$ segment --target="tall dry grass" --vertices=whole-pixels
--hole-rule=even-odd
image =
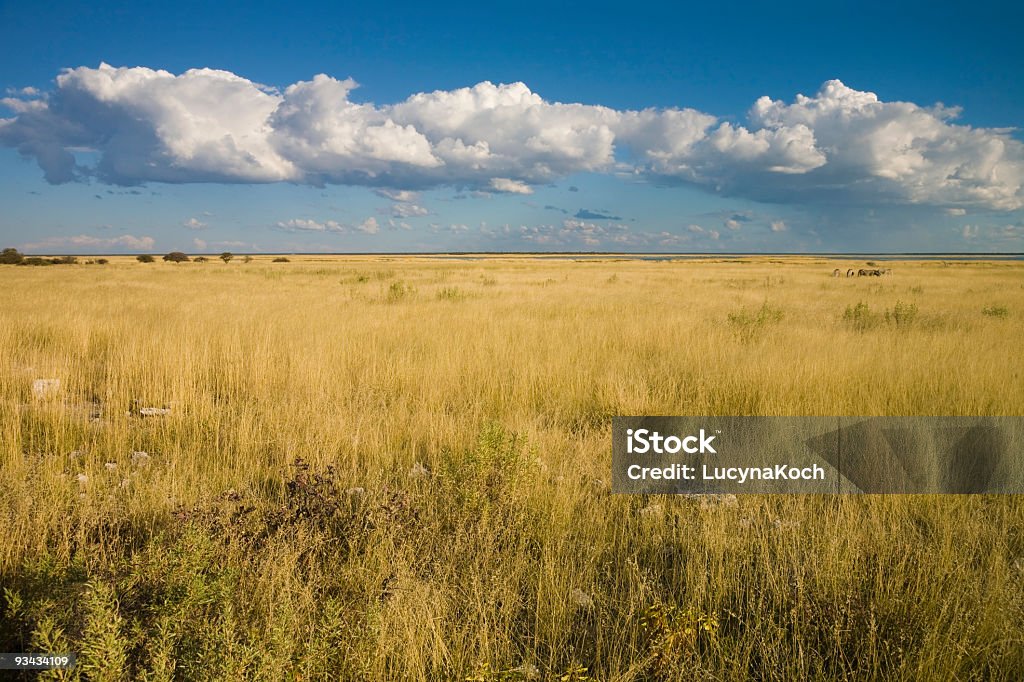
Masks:
[[[1024,415],[1024,265],[1012,263],[896,263],[893,277],[832,279],[831,270],[849,263],[816,259],[732,259],[692,262],[502,258],[475,260],[293,257],[290,263],[141,264],[115,258],[110,266],[0,267],[0,529],[0,650],[77,651],[76,679],[592,679],[1015,678],[1024,667],[1024,507],[1012,497],[747,497],[731,502],[610,495],[610,417],[617,414],[912,415]],[[60,378],[59,392],[34,398],[32,381]],[[139,417],[139,406],[171,407],[168,416]]]

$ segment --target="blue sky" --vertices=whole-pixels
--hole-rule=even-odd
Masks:
[[[1024,251],[1024,146],[1018,127],[1024,118],[1020,6],[840,3],[646,7],[611,4],[316,4],[218,5],[151,3],[80,5],[1,4],[0,118],[0,242],[43,253],[168,251],[421,251],[524,250],[676,251]]]

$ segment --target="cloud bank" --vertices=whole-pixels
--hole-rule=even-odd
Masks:
[[[973,208],[1012,210],[1024,207],[1024,145],[1004,130],[956,124],[958,109],[881,101],[874,93],[851,89],[838,80],[827,81],[814,96],[797,95],[791,103],[762,96],[751,107],[744,126],[691,109],[618,110],[602,106],[546,101],[522,83],[496,85],[488,82],[461,89],[414,94],[398,104],[380,105],[351,101],[356,82],[319,75],[278,90],[222,70],[194,69],[179,75],[143,67],[121,68],[105,65],[64,70],[50,93],[24,89],[0,101],[15,115],[0,121],[0,143],[36,160],[51,184],[87,179],[118,185],[189,182],[342,184],[374,187],[390,198],[407,203],[415,190],[450,185],[490,192],[529,194],[534,187],[580,172],[626,172],[663,184],[688,183],[718,194],[771,202],[932,205],[950,209]]]
[[[22,248],[29,250],[45,252],[49,250],[58,250],[70,247],[77,249],[85,248],[91,249],[139,251],[152,251],[155,245],[155,239],[149,236],[143,236],[139,237],[128,234],[110,238],[102,238],[90,235],[81,234],[67,237],[52,237],[36,242],[23,244]]]
[[[286,232],[318,232],[349,233],[360,232],[366,234],[377,234],[379,230],[379,225],[375,217],[370,217],[356,225],[349,225],[333,220],[320,221],[309,219],[296,218],[277,222],[275,227]]]

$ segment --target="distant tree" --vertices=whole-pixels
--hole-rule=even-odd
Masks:
[[[243,258],[243,262],[246,263],[251,263],[253,259],[251,255],[245,255]]]
[[[136,257],[137,261],[144,263],[151,263],[155,262],[155,258],[151,255],[147,254],[143,254]]]
[[[272,262],[279,263],[285,263],[290,262],[288,258],[286,257],[275,257],[272,261]]]
[[[16,248],[4,248],[0,254],[0,264],[19,264],[23,262],[24,257]]]
[[[96,260],[96,263],[100,265],[106,265],[109,263],[109,259],[101,258]]]
[[[36,256],[31,257],[26,257],[21,261],[20,265],[39,266],[49,265],[53,262],[44,258]]]
[[[175,252],[171,252],[163,256],[163,260],[165,261],[177,263],[188,262],[190,259],[185,253],[176,251]]]
[[[231,252],[224,252],[218,257],[225,263],[230,262],[234,257]]]
[[[198,256],[194,258],[193,257],[193,261],[199,263],[206,262],[210,259],[204,256]]]
[[[62,256],[51,259],[51,262],[58,265],[63,264],[77,264],[77,257],[73,256]]]

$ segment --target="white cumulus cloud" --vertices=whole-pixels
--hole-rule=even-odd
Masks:
[[[45,252],[49,250],[70,248],[74,250],[98,250],[105,249],[135,251],[151,251],[155,245],[154,238],[147,236],[138,237],[128,234],[107,238],[103,238],[83,234],[65,237],[50,237],[37,242],[23,244],[22,248],[27,251],[41,251]]]
[[[361,223],[354,229],[367,234],[375,234],[379,232],[379,226],[377,220],[373,217],[369,217]]]
[[[370,217],[356,225],[349,225],[333,220],[320,221],[311,219],[297,218],[276,222],[275,227],[283,231],[297,233],[303,232],[338,233],[349,233],[358,232],[366,234],[376,234],[380,231],[378,222],[375,217]]]
[[[424,207],[410,203],[395,202],[391,207],[391,216],[399,218],[419,217],[429,215],[430,211]]]
[[[798,95],[791,101],[760,97],[740,124],[687,108],[618,110],[602,106],[548,101],[522,83],[480,83],[471,87],[413,94],[401,103],[381,105],[352,101],[356,81],[322,75],[276,90],[223,70],[193,69],[180,74],[140,67],[128,68],[105,65],[64,70],[52,91],[17,90],[3,100],[14,116],[0,120],[0,143],[36,160],[53,184],[91,178],[114,184],[207,182],[339,184],[364,185],[401,204],[415,204],[416,190],[448,185],[476,191],[528,194],[536,186],[579,172],[628,172],[657,181],[695,184],[715,193],[773,202],[932,205],[945,209],[1015,210],[1024,207],[1024,146],[1006,130],[957,124],[958,109],[886,101],[832,79],[811,96]]]
[[[523,182],[514,180],[507,178],[492,178],[490,181],[490,188],[498,192],[520,194],[531,194],[533,190],[529,185]]]

